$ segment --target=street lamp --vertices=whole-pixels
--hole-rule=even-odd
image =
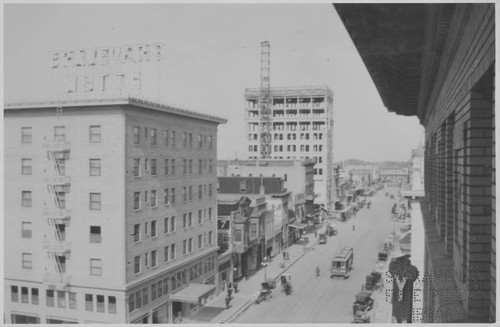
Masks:
[[[269,265],[268,258],[269,257],[264,257],[264,259],[262,263],[262,265],[263,265],[265,269],[264,272],[264,282],[267,282],[267,266]]]

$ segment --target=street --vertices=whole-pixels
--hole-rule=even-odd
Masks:
[[[395,200],[385,196],[385,191],[397,196],[398,188],[393,187],[381,190],[371,198],[372,204],[370,209],[363,207],[358,211],[356,216],[345,222],[335,222],[339,231],[337,235],[329,237],[327,243],[323,245],[318,245],[286,272],[292,275],[293,294],[288,296],[281,292],[281,287],[278,282],[272,298],[259,304],[251,307],[233,323],[350,323],[353,317],[352,312],[352,306],[355,294],[360,291],[367,275],[371,273],[376,267],[378,252],[388,234],[394,229],[391,218],[391,207]],[[343,247],[354,247],[354,267],[349,278],[345,280],[341,278],[330,278],[329,270],[331,258]],[[321,273],[319,277],[315,276],[315,266],[320,266]],[[314,233],[308,236],[314,239]]]

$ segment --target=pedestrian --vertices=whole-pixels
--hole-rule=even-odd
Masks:
[[[234,283],[234,288],[236,294],[238,291],[238,284],[236,280]]]
[[[230,306],[230,300],[231,300],[230,296],[226,296],[225,299],[226,308],[229,308]]]

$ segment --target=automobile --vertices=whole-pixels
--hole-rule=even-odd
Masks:
[[[373,307],[374,301],[371,297],[371,292],[366,291],[362,291],[355,295],[355,301],[353,304],[353,312],[354,316],[359,311],[365,312],[371,310]]]

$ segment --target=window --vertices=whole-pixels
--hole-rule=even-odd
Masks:
[[[168,205],[170,204],[169,201],[169,189],[167,188],[165,189],[164,190],[164,205]]]
[[[101,226],[90,226],[90,243],[101,243]]]
[[[148,172],[149,172],[150,168],[149,162],[148,159],[145,159],[145,171]]]
[[[29,303],[29,291],[28,287],[21,287],[21,302],[24,303]]]
[[[176,258],[176,246],[175,244],[171,244],[170,246],[171,252],[170,250],[171,254],[170,258],[173,260]]]
[[[171,220],[171,227],[170,231],[173,232],[175,232],[176,228],[175,230],[176,225],[175,223],[176,217],[174,216],[172,216],[170,220]]]
[[[134,165],[133,168],[133,176],[135,177],[139,177],[141,172],[140,161],[142,160],[137,158],[133,160]]]
[[[63,126],[55,126],[54,129],[54,141],[57,142],[65,142],[65,127]]]
[[[169,219],[170,218],[166,217],[164,219],[164,232],[166,235],[169,231]]]
[[[66,306],[66,295],[64,291],[57,291],[57,304],[58,308],[65,308]]]
[[[188,247],[188,251],[190,254],[193,250],[193,239],[191,238],[189,238]]]
[[[22,158],[22,175],[31,175],[32,173],[32,164],[31,159],[24,158],[23,160]]]
[[[184,175],[187,174],[187,159],[183,159],[183,173]]]
[[[142,305],[142,301],[141,292],[140,290],[136,292],[135,295],[136,308],[140,308]]]
[[[163,294],[166,294],[164,295],[168,294],[168,278],[165,278],[163,281]]]
[[[22,222],[22,238],[32,238],[32,223],[30,222]]]
[[[145,267],[148,267],[149,265],[149,257],[148,253],[145,253],[144,258]]]
[[[90,176],[101,176],[101,159],[90,159]]]
[[[187,213],[184,213],[183,216],[183,228],[187,228]]]
[[[99,193],[90,193],[90,210],[101,210],[101,194]]]
[[[145,222],[144,224],[145,228],[144,226],[145,234],[146,235],[148,235],[148,222]]]
[[[176,146],[176,140],[175,142],[176,138],[175,140],[176,132],[174,131],[171,132],[172,146]]]
[[[189,159],[188,162],[188,170],[189,174],[192,174],[192,159]]]
[[[199,134],[198,137],[198,144],[199,148],[202,148],[202,135]]]
[[[55,303],[54,298],[54,290],[46,290],[46,305],[50,307],[54,307]]]
[[[38,288],[31,288],[31,303],[34,305],[38,305],[39,303],[39,292]]]
[[[208,217],[209,215],[208,220],[211,221],[212,219],[212,208],[209,208],[208,211]]]
[[[142,292],[143,296],[143,303],[145,306],[148,302],[148,288],[146,287],[147,288],[143,288]]]
[[[151,253],[151,265],[152,267],[156,267],[157,265],[157,250],[153,250]]]
[[[164,175],[168,175],[169,173],[169,159],[164,159]]]
[[[322,168],[319,168],[319,175],[322,175],[323,173],[323,172]]]
[[[93,295],[91,294],[85,294],[85,301],[86,311],[93,311]]]
[[[157,143],[157,130],[155,128],[151,128],[151,143],[149,144],[154,145],[158,144]]]
[[[56,192],[57,197],[58,201],[58,208],[63,209],[65,208],[65,192]]]
[[[257,238],[257,224],[255,223],[251,223],[250,226],[250,238],[252,239]]]
[[[157,283],[157,294],[158,292],[157,296],[160,297],[162,296],[163,292],[163,281],[161,280],[160,279]]]
[[[212,184],[209,184],[208,188],[209,186],[209,197],[212,197]]]
[[[200,174],[202,174],[203,166],[202,159],[199,159],[198,162],[198,169],[199,167],[198,172]]]
[[[189,133],[189,147],[192,148],[193,146],[193,137],[192,133]]]
[[[212,136],[208,136],[208,138],[209,148],[212,149],[213,147],[213,140]]]
[[[169,260],[169,246],[165,246],[164,249],[164,262],[168,262]]]
[[[157,205],[157,192],[156,190],[152,190],[151,193],[151,207],[156,207]]]
[[[209,245],[212,245],[213,239],[213,233],[211,230],[208,234],[208,241]]]
[[[70,292],[68,293],[69,297],[69,308],[72,309],[77,309],[77,302],[76,293],[74,292]]]
[[[246,181],[240,181],[240,192],[242,193],[246,193],[246,185],[247,187]]]
[[[32,269],[32,254],[30,253],[22,253],[22,268],[27,269]]]
[[[157,175],[156,162],[157,162],[156,159],[151,159],[151,174],[152,176],[156,176]]]
[[[183,146],[184,148],[187,147],[187,134],[185,131],[182,135]]]
[[[133,311],[135,308],[135,294],[130,294],[129,297],[129,312]]]
[[[209,173],[212,173],[213,171],[213,159],[209,159]]]
[[[167,146],[169,145],[169,132],[170,131],[166,130],[164,132],[164,145]]]
[[[156,220],[152,220],[151,223],[151,237],[156,237],[157,235],[157,222]]]
[[[147,140],[148,136],[148,129],[146,126],[144,129],[144,136]]]
[[[199,185],[198,188],[198,199],[202,200],[200,199],[202,199],[202,185]]]
[[[55,257],[57,262],[58,269],[60,273],[65,273],[66,271],[66,258],[63,254],[62,256],[57,256]]]
[[[140,144],[140,127],[135,126],[134,128],[133,126],[133,140],[134,144]]]
[[[203,223],[202,216],[202,210],[199,210],[198,213],[198,224],[202,224]]]
[[[31,127],[22,127],[22,143],[24,144],[28,144],[32,143],[32,131]]]
[[[202,247],[202,234],[198,235],[198,248],[201,249]]]
[[[90,259],[90,274],[93,276],[102,276],[102,260],[100,259]]]
[[[175,175],[175,159],[171,159],[171,174],[174,175]]]
[[[135,274],[140,273],[140,256],[135,256],[134,259],[134,272]]]
[[[133,233],[134,238],[134,242],[139,242],[140,240],[140,224],[135,224],[134,227],[134,235]]]
[[[31,207],[32,205],[32,196],[31,191],[22,191],[22,207]]]
[[[188,227],[192,227],[193,225],[192,216],[192,212],[189,212],[188,219]]]
[[[192,201],[192,186],[189,186],[189,190],[188,188],[189,192],[188,193],[189,195],[189,201]]]
[[[183,254],[186,255],[187,253],[187,240],[183,240]]]
[[[115,314],[116,314],[116,297],[114,296],[108,296],[108,313]]]
[[[139,210],[140,208],[140,192],[134,192],[134,208],[135,210]]]
[[[184,186],[183,189],[183,202],[186,202],[187,200],[187,187]]]
[[[96,295],[96,311],[99,312],[105,312],[104,296],[102,295]]]
[[[101,141],[101,126],[97,125],[93,126],[90,126],[89,129],[90,138],[89,141],[91,143],[100,143]]]
[[[150,286],[151,290],[151,301],[154,301],[157,297],[157,285],[158,284],[154,283]]]

